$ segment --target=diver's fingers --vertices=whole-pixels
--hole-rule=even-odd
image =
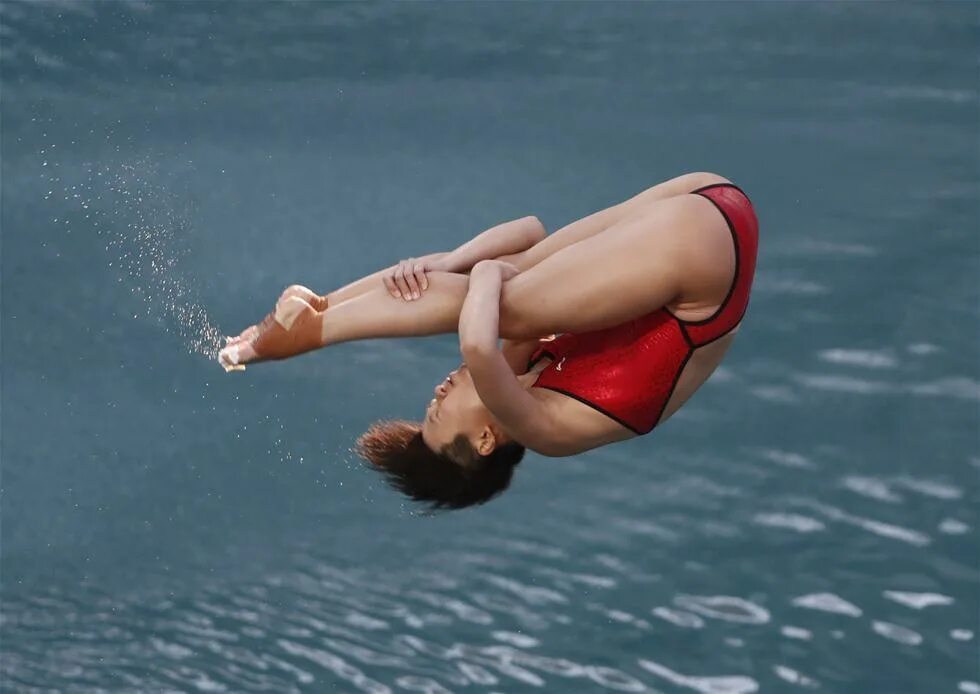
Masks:
[[[425,266],[421,263],[416,263],[414,267],[414,271],[417,282],[422,292],[428,289],[428,281]]]
[[[412,296],[405,298],[416,299],[420,298],[420,288],[415,274],[415,263],[413,259],[404,261],[405,267],[404,275],[410,291]]]
[[[401,295],[406,301],[411,300],[411,291],[407,283],[405,275],[406,273],[406,264],[403,260],[399,265],[394,274],[394,281]]]
[[[409,293],[405,297],[405,301],[409,301],[419,298],[419,284],[415,277],[415,260],[411,258],[407,260],[403,260],[401,264],[402,274],[405,278],[405,284],[407,284]]]
[[[385,287],[394,298],[400,298],[400,291],[396,285],[393,278],[393,274],[391,275],[387,275],[383,277],[383,282]]]

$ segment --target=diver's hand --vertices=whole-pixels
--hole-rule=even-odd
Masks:
[[[273,312],[267,315],[261,322],[247,328],[238,336],[227,339],[227,344],[219,353],[219,362],[227,371],[243,369],[245,364],[264,360],[281,359],[300,354],[322,346],[322,319],[327,306],[327,300],[301,285],[292,285],[282,293]]]
[[[428,289],[428,280],[426,273],[433,271],[453,271],[449,263],[443,258],[422,257],[424,258],[411,258],[400,261],[390,272],[383,277],[384,285],[394,298],[401,298],[407,301],[418,299],[424,291]]]

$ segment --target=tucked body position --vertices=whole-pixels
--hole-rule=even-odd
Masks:
[[[546,456],[566,456],[645,434],[676,412],[715,370],[732,343],[747,308],[756,262],[759,224],[748,196],[727,179],[712,173],[691,173],[667,181],[548,234],[535,216],[499,224],[452,251],[406,260],[322,296],[299,284],[286,288],[268,317],[229,340],[218,359],[229,371],[252,362],[285,358],[330,345],[362,339],[458,332],[462,363],[435,387],[421,420],[376,421],[357,441],[357,450],[407,496],[436,508],[460,508],[486,501],[506,489],[527,448]]]

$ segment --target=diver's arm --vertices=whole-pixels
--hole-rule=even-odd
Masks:
[[[560,455],[560,434],[552,415],[518,381],[513,370],[498,346],[500,322],[500,296],[503,283],[517,268],[508,268],[504,263],[484,261],[473,268],[467,294],[460,312],[458,328],[461,352],[482,401],[515,440],[543,455]]]
[[[545,238],[546,230],[536,216],[529,216],[502,223],[488,229],[449,253],[441,262],[443,270],[451,272],[467,272],[480,261],[518,253],[526,250]]]
[[[457,273],[433,272],[430,277],[430,287],[418,301],[406,302],[393,298],[381,284],[359,296],[327,309],[318,315],[318,321],[322,328],[319,347],[365,339],[422,336],[457,332],[460,325],[460,315],[471,281],[471,276]],[[528,341],[540,336],[535,326],[526,321],[518,310],[494,307],[494,315],[499,317],[499,332],[501,337],[517,341]],[[495,263],[499,261],[482,261],[486,263]]]
[[[484,231],[452,251],[428,254],[414,259],[418,262],[433,266],[438,271],[458,273],[467,272],[480,260],[497,258],[501,256],[512,257],[532,247],[546,236],[546,229],[536,217],[531,216],[499,224]],[[325,298],[329,307],[333,307],[347,300],[355,298],[380,284],[396,270],[397,264],[373,273],[326,294]]]

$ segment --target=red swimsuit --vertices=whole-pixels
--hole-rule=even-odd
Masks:
[[[531,356],[528,369],[546,353],[554,360],[540,374],[534,386],[550,389],[574,398],[603,413],[638,434],[649,433],[659,421],[683,370],[695,349],[721,338],[737,325],[746,311],[756,262],[758,238],[758,224],[750,199],[731,183],[718,183],[692,191],[710,200],[724,217],[732,234],[735,250],[735,270],[733,283],[720,308],[708,319],[694,322],[681,320],[664,308],[620,325],[602,330],[578,334],[566,333],[549,342],[543,342]]]

